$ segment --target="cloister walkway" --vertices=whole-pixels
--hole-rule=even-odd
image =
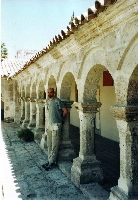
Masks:
[[[0,138],[1,146],[1,157],[2,163],[0,173],[1,180],[0,184],[1,188],[1,199],[6,200],[19,200],[17,199],[26,200],[64,200],[69,199],[67,200],[77,199],[82,200],[86,200],[88,199],[58,168],[52,169],[54,170],[47,172],[40,166],[47,161],[47,156],[40,148],[35,142],[27,143],[20,140],[16,135],[16,131],[20,129],[18,124],[12,123],[8,123],[2,122],[1,125],[2,133]],[[97,159],[101,161],[102,166],[104,175],[104,181],[102,187],[109,193],[111,187],[117,185],[117,181],[119,177],[119,144],[103,137],[96,135],[95,140],[96,147],[95,151],[96,153]],[[70,128],[70,137],[75,150],[78,155],[79,149],[79,129],[71,125]]]

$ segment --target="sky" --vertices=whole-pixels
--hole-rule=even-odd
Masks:
[[[88,8],[93,6],[95,1],[93,0],[1,0],[1,42],[5,44],[8,51],[8,57],[12,59],[15,58],[16,52],[19,50],[37,50],[39,51],[46,47],[53,38],[69,25],[69,22],[74,11],[74,16],[76,17],[82,14],[88,10]]]

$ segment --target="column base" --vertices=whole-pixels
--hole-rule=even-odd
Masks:
[[[73,160],[76,156],[76,152],[75,154],[74,149],[70,141],[67,142],[66,140],[65,142],[63,141],[59,148],[58,153],[58,161],[73,161]]]
[[[6,117],[8,118],[4,118],[4,120],[7,124],[8,123],[14,122],[14,119],[10,117]]]
[[[21,125],[25,119],[24,117],[21,117],[20,122]]]
[[[34,130],[34,140],[41,140],[42,136],[43,132],[44,134],[45,128],[40,128],[36,127]]]
[[[101,163],[94,158],[92,156],[91,160],[83,160],[79,157],[77,157],[77,158],[73,160],[73,164],[71,170],[71,179],[74,184],[78,187],[80,187],[80,184],[86,184],[94,182],[102,183],[103,179],[103,175],[102,170],[100,167],[100,165]]]
[[[28,128],[31,129],[36,127],[36,123],[34,122],[35,123],[31,122],[28,124]]]
[[[137,193],[129,195],[128,195],[122,190],[117,186],[113,187],[111,189],[109,200],[131,200],[129,199],[133,200],[132,199],[134,200],[138,199],[138,193],[136,194]]]
[[[42,133],[40,144],[40,148],[43,149],[47,148],[47,136],[45,132],[43,135]]]
[[[28,124],[29,124],[29,120],[23,120],[23,122],[21,126],[23,128],[27,128]]]

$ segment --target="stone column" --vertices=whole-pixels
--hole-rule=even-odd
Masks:
[[[13,85],[14,83],[13,97],[13,99],[15,103],[15,107],[14,120],[15,123],[20,124],[21,114],[21,103],[20,94],[17,81],[15,79]]]
[[[58,154],[58,161],[72,161],[76,156],[75,151],[74,153],[74,149],[71,143],[71,139],[70,141],[69,136],[70,118],[70,114],[71,106],[73,103],[73,101],[61,101],[63,102],[65,106],[68,110],[67,116],[65,117],[64,122],[62,129],[62,142],[59,149]]]
[[[112,200],[119,200],[126,199],[124,200],[134,199],[138,199],[138,107],[136,106],[112,106],[111,109],[116,119],[117,125],[119,131],[120,145],[120,177],[118,181],[118,186],[111,188],[111,191],[109,199]]]
[[[30,98],[30,121],[28,125],[28,128],[31,129],[35,128],[36,126],[36,103],[34,98]]]
[[[22,124],[22,128],[27,128],[28,124],[29,124],[30,116],[30,98],[24,98],[25,102],[25,119],[24,119]]]
[[[34,131],[35,132],[34,136],[35,140],[40,140],[42,138],[42,134],[43,134],[45,130],[45,126],[44,111],[44,107],[45,107],[44,103],[45,103],[43,99],[37,99],[35,100],[36,102],[36,127]]]
[[[43,101],[45,109],[45,126],[44,130],[45,130],[43,134],[42,133],[42,137],[40,143],[40,147],[43,149],[47,148],[47,134],[48,120],[48,115],[47,106],[46,99],[43,100]],[[46,151],[47,153],[47,150]]]
[[[25,98],[23,97],[19,98],[21,99],[21,117],[20,122],[22,125],[24,118],[25,120]]]
[[[12,122],[14,121],[15,111],[14,93],[13,88],[14,80],[10,79],[8,80],[4,78],[3,80],[2,78],[2,81],[3,87],[0,88],[3,89],[4,86],[4,90],[2,95],[4,96],[2,97],[4,102],[4,121],[8,122]]]
[[[71,179],[78,188],[81,184],[86,184],[92,182],[102,182],[103,178],[103,175],[102,170],[100,165],[101,163],[100,162],[96,160],[96,157],[94,153],[94,130],[95,126],[94,124],[94,120],[96,116],[97,110],[101,105],[101,103],[97,102],[89,103],[91,102],[87,103],[76,103],[76,105],[75,105],[79,112],[80,124],[80,148],[79,157],[78,157],[73,160],[73,164],[71,170]]]

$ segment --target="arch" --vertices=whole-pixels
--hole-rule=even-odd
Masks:
[[[53,75],[51,75],[48,81],[48,88],[54,88],[55,94],[56,97],[57,95],[57,89],[56,80]]]
[[[40,79],[41,82],[42,80],[44,84],[44,86],[47,81],[47,75],[49,71],[49,69],[45,69],[44,71],[43,69]]]
[[[72,73],[71,72],[67,72],[63,78],[62,81],[61,85],[60,98],[63,99],[69,100],[73,100],[77,101],[78,98],[77,93],[77,85],[74,77]]]
[[[32,77],[28,76],[29,77],[25,77],[27,78],[23,80],[25,86],[30,85],[31,85],[31,82],[33,82],[32,79]]]
[[[43,99],[46,97],[45,92],[44,84],[42,80],[41,80],[38,85],[38,98]]]
[[[55,89],[56,89],[56,81],[53,75],[51,75],[48,81],[48,88],[51,87]]]
[[[23,85],[21,88],[21,97],[25,97],[25,87]]]
[[[57,73],[56,73],[56,68],[58,68],[58,67],[54,67],[54,65],[50,65],[50,66],[49,65],[47,70],[45,70],[46,78],[47,81],[49,81],[49,79],[51,79],[53,77],[56,80]],[[51,76],[53,76],[51,77]]]
[[[36,98],[36,84],[34,82],[31,88],[31,90],[30,97],[35,98]]]
[[[95,121],[96,125],[96,130],[98,130],[99,134],[102,136],[118,142],[119,138],[118,131],[116,124],[116,122],[111,111],[110,112],[110,107],[116,103],[116,96],[115,91],[114,80],[111,74],[104,65],[94,65],[89,71],[85,80],[84,87],[84,89],[82,86],[80,91],[79,89],[79,93],[81,90],[82,94],[82,102],[90,104],[94,102],[99,102],[103,105],[97,110],[100,112],[97,112]],[[107,82],[107,79],[111,80]],[[104,72],[109,72],[107,73]],[[110,126],[109,124],[110,121]]]
[[[138,33],[131,41],[127,48],[126,52],[125,57],[124,56],[121,62],[120,60],[121,66],[120,70],[117,70],[115,75],[116,77],[115,82],[115,86],[117,102],[118,104],[122,104],[126,105],[129,104],[130,106],[130,102],[134,102],[132,103],[135,104],[134,101],[136,101],[137,98],[135,94],[137,94],[136,92],[134,95],[135,87],[137,87],[137,80],[136,82],[137,76],[137,72],[138,58],[137,54],[138,50]],[[133,93],[133,98],[132,96]],[[128,48],[129,46],[129,50]]]
[[[90,100],[94,101],[92,100],[96,101],[96,95],[99,81],[102,74],[105,69],[106,71],[106,68],[104,66],[100,65],[95,65],[95,66],[91,68],[87,75],[86,79],[85,80],[84,88],[83,99],[85,101],[92,101]]]
[[[66,74],[68,72],[72,73],[74,77],[76,82],[77,82],[76,78],[77,80],[78,68],[76,65],[76,63],[77,65],[76,60],[70,58],[69,60],[63,62],[60,67],[58,74],[57,81],[60,82],[64,79],[63,78]]]
[[[94,48],[89,50],[85,55],[83,59],[79,70],[78,77],[80,79],[81,79],[83,74],[85,73],[83,72],[86,72],[90,70],[91,66],[93,66],[97,64],[100,64],[104,66],[106,65],[106,50],[100,47],[96,47]],[[86,76],[86,73],[85,74]]]
[[[127,105],[130,106],[128,105],[138,106],[138,65],[137,65],[132,74],[129,80],[127,95]]]
[[[30,97],[30,84],[28,84],[27,86],[26,84],[25,93],[25,97],[28,97],[26,98]]]
[[[123,55],[120,60],[117,70],[120,70],[122,68],[123,64],[125,61],[125,60],[129,54],[130,51],[130,54],[132,50],[134,52],[138,52],[138,44],[137,46],[138,42],[138,32],[131,40],[128,45],[123,54]],[[138,57],[136,53],[135,55],[135,59],[132,61],[135,61],[134,66],[135,67],[138,62]],[[135,51],[134,50],[135,48]]]
[[[59,70],[57,78],[57,81],[59,81],[61,72],[66,62],[65,60],[63,63],[62,61],[62,63]]]

